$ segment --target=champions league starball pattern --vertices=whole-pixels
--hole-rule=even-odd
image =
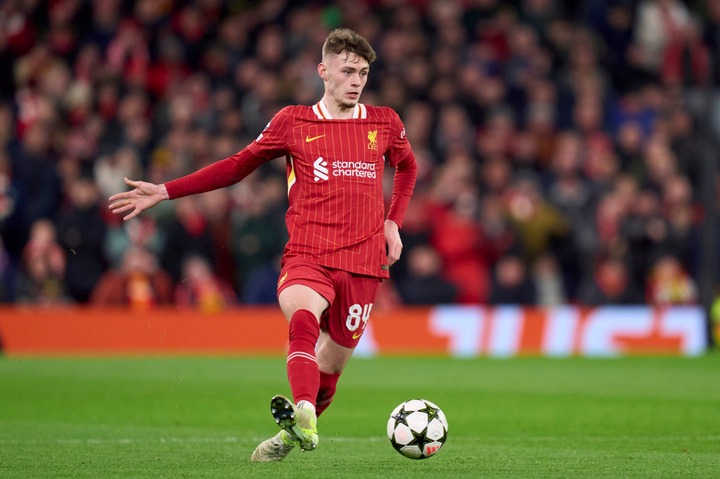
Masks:
[[[432,456],[439,451],[447,439],[448,423],[444,413],[438,406],[431,402],[423,399],[412,399],[399,404],[392,412],[387,423],[387,435],[393,447],[404,456],[411,459],[424,459]]]

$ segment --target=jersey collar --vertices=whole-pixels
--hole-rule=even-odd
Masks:
[[[312,106],[313,111],[319,119],[333,119],[332,115],[329,112],[322,98],[319,102]],[[352,119],[363,119],[367,118],[367,110],[364,104],[358,103],[355,107],[353,111]]]

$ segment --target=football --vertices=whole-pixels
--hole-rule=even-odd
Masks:
[[[399,404],[392,412],[387,423],[387,435],[393,447],[402,455],[411,459],[424,459],[435,455],[447,440],[448,424],[445,414],[438,406],[431,402],[423,399],[412,399]]]

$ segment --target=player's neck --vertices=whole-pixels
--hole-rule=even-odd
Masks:
[[[330,98],[324,96],[321,101],[324,103],[326,109],[333,119],[353,119],[356,107],[357,106],[348,107],[344,107],[338,104]]]

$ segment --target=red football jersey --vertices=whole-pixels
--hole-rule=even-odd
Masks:
[[[322,101],[312,106],[289,106],[278,112],[258,138],[241,152],[189,175],[166,184],[170,197],[175,198],[233,184],[246,176],[262,163],[281,156],[286,156],[289,206],[286,216],[289,239],[284,252],[286,257],[297,256],[306,257],[324,266],[376,277],[388,277],[384,230],[383,172],[385,161],[396,169],[390,210],[387,217],[400,226],[416,181],[417,166],[400,118],[391,108],[357,104],[352,119],[332,119]]]

